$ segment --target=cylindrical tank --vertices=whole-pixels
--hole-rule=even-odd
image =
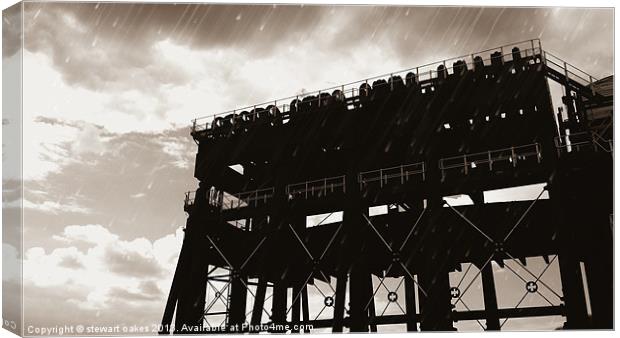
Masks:
[[[345,98],[344,93],[340,90],[336,89],[338,90],[334,90],[331,95],[332,95],[334,101],[340,103],[340,102],[344,102]]]
[[[224,125],[224,117],[222,116],[217,116],[213,121],[213,129],[217,130],[221,129]]]
[[[444,80],[447,78],[448,74],[447,68],[442,64],[437,67],[437,78],[440,80]]]
[[[390,87],[387,82],[383,79],[379,79],[374,81],[373,80],[372,88],[374,96],[379,95],[384,95],[388,93],[390,91]]]
[[[251,112],[254,116],[255,121],[259,121],[264,120],[267,118],[268,118],[268,113],[265,109],[261,107],[254,108]]]
[[[328,93],[320,93],[319,96],[319,101],[320,99],[319,106],[322,108],[327,106],[331,103],[332,99],[330,94]]]
[[[408,72],[406,75],[406,83],[407,87],[412,87],[416,85],[417,85],[416,74],[412,72]]]
[[[252,121],[252,117],[248,111],[242,111],[239,115],[241,121],[245,124],[246,124]]]
[[[269,116],[273,118],[274,117],[276,117],[280,115],[280,111],[278,107],[274,105],[268,105],[265,110],[267,111]]]
[[[272,125],[276,125],[281,123],[282,121],[281,117],[281,113],[279,109],[276,105],[268,105],[265,109],[268,115],[268,118],[272,121]]]
[[[317,97],[312,95],[311,96],[307,96],[303,98],[300,106],[300,111],[306,112],[315,109],[318,104]]]
[[[391,76],[388,80],[388,84],[389,84],[391,89],[394,90],[400,89],[404,87],[404,83],[402,77],[397,75],[395,76]]]
[[[499,51],[497,51],[491,54],[491,62],[492,66],[497,67],[501,67],[503,64],[503,56],[501,52]]]
[[[466,74],[467,70],[467,65],[465,61],[463,60],[457,60],[457,61],[453,63],[453,70],[454,74],[462,76],[462,75]]]
[[[512,57],[514,62],[517,62],[521,60],[521,55],[520,50],[519,48],[515,46],[516,47],[512,48]]]
[[[299,105],[301,101],[297,99],[295,99],[291,101],[289,109],[290,113],[293,114],[299,111]]]
[[[372,90],[371,86],[367,83],[362,83],[359,88],[359,93],[360,97],[365,98],[367,98],[371,96]]]
[[[481,56],[478,56],[474,57],[474,71],[479,72],[483,71],[484,67],[484,62]]]

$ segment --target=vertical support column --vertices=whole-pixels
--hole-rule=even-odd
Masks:
[[[283,281],[276,281],[273,286],[272,309],[272,321],[277,327],[271,332],[278,333],[285,333],[286,331],[277,326],[282,325],[283,327],[286,323],[287,299],[287,288]]]
[[[588,288],[592,313],[592,329],[602,329],[609,330],[614,328],[614,304],[613,297],[614,293],[613,284],[613,251],[608,249],[614,246],[603,243],[603,248],[592,255],[585,264],[588,284]],[[609,237],[611,242],[613,235]]]
[[[562,284],[563,298],[566,310],[566,319],[565,328],[570,329],[583,329],[587,327],[587,312],[580,265],[579,261],[573,255],[569,253],[569,249],[565,248],[560,254],[558,258],[560,270],[560,275]]]
[[[283,177],[279,176],[274,184],[274,195],[271,202],[270,217],[268,229],[274,233],[269,240],[270,253],[268,266],[264,269],[269,271],[273,279],[272,307],[271,316],[271,320],[275,327],[269,332],[278,333],[286,333],[284,327],[287,321],[287,292],[289,283],[289,278],[285,272],[290,269],[286,254],[291,248],[289,221],[288,198],[286,194],[286,184]]]
[[[486,321],[486,330],[500,330],[500,326],[496,290],[492,262],[490,262],[481,270],[481,277],[483,289],[484,308]],[[469,194],[470,197],[476,205],[484,204],[484,193],[481,191],[475,191]]]
[[[233,271],[232,276],[230,296],[228,307],[229,315],[229,330],[233,332],[240,332],[246,320],[246,313],[247,291],[246,287],[247,283],[247,278],[244,276],[237,275],[237,272]]]
[[[580,264],[577,247],[578,241],[575,237],[578,224],[570,217],[572,212],[573,206],[571,202],[571,191],[567,189],[570,182],[562,182],[563,177],[559,177],[557,181],[550,185],[549,193],[553,206],[554,218],[557,222],[556,227],[558,234],[558,261],[562,286],[562,290],[566,319],[565,328],[570,329],[582,329],[587,327],[587,312]]]
[[[189,333],[184,330],[196,330],[202,327],[202,321],[204,309],[208,266],[203,254],[192,250],[192,255],[188,273],[185,277],[186,279],[184,287],[180,292],[178,299],[175,324],[175,333]]]
[[[251,323],[250,321],[252,327],[256,327],[260,325],[262,317],[263,311],[266,292],[267,284],[266,280],[263,278],[259,278],[251,317]]]
[[[587,219],[580,222],[588,225],[587,229],[588,239],[586,245],[587,249],[584,261],[592,315],[591,328],[610,330],[614,328],[614,283],[614,227],[612,215],[613,211],[613,183],[613,157],[600,153],[599,163],[592,163],[591,169],[588,175],[589,180],[583,180],[589,190],[582,194],[581,204],[590,211],[582,216]],[[585,236],[580,236],[583,243]]]
[[[346,293],[346,288],[348,277],[345,269],[344,271],[340,271],[337,280],[334,311],[332,327],[332,332],[343,332],[344,322],[344,312]]]
[[[206,238],[207,232],[205,225],[215,223],[217,214],[209,207],[206,195],[207,190],[201,182],[196,194],[195,207],[195,211],[190,214],[185,231],[185,237],[183,245],[186,246],[187,258],[184,263],[183,275],[181,277],[183,280],[182,287],[178,287],[178,293],[177,308],[175,322],[175,333],[190,333],[183,329],[198,331],[202,330],[205,302],[209,256],[215,253],[204,250],[210,246]]]
[[[300,333],[299,327],[300,323],[300,312],[302,285],[295,285],[292,290],[292,307],[291,322],[293,326],[291,332],[294,333]]]
[[[500,326],[498,309],[496,291],[492,263],[489,263],[482,269],[481,276],[483,288],[484,305],[486,320],[486,330],[500,330]]]
[[[406,318],[407,332],[416,332],[419,330],[417,329],[418,315],[416,309],[416,301],[415,290],[416,286],[414,280],[408,276],[404,276],[405,280],[405,298]]]
[[[373,290],[372,275],[370,274],[368,275],[367,290],[367,296],[370,301],[367,312],[368,316],[368,320],[370,328],[370,332],[377,332],[376,315],[375,300],[374,302]]]
[[[172,326],[172,321],[177,304],[180,292],[183,288],[182,287],[184,280],[188,263],[188,244],[186,244],[186,239],[184,239],[182,247],[179,256],[172,283],[161,324],[159,334],[169,334]]]
[[[449,276],[448,271],[438,270],[430,268],[424,270],[420,275],[420,284],[427,292],[427,297],[420,297],[422,301],[421,304],[420,327],[422,331],[453,331],[451,310],[452,310],[450,291]]]
[[[310,320],[309,315],[308,294],[307,289],[307,285],[303,285],[302,294],[302,312],[303,322],[305,326],[304,329],[304,333],[310,333],[310,330],[307,328]]]
[[[358,264],[352,269],[350,277],[349,289],[350,309],[350,332],[368,332],[368,311],[365,306],[372,295],[369,291],[368,283],[369,281],[370,275],[364,267],[364,262]]]
[[[332,332],[343,332],[347,279],[350,271],[350,296],[351,314],[349,327],[353,330],[361,331],[364,325],[364,318],[368,316],[364,312],[364,296],[365,292],[364,279],[367,275],[364,271],[363,267],[365,263],[361,258],[361,252],[363,233],[360,229],[367,229],[361,213],[366,211],[362,208],[356,169],[352,167],[345,177],[346,194],[344,199],[343,218],[343,241],[339,248],[339,260],[337,270],[337,281],[335,305]]]
[[[450,289],[449,273],[451,269],[449,253],[449,246],[453,244],[443,239],[450,238],[447,232],[447,227],[443,224],[439,223],[438,215],[443,211],[443,200],[441,196],[435,195],[429,197],[427,205],[427,212],[429,216],[428,222],[420,225],[422,234],[421,236],[427,236],[433,239],[433,243],[427,246],[421,251],[424,262],[420,269],[418,276],[420,289],[421,287],[426,294],[424,297],[420,294],[420,327],[421,331],[453,331],[452,308]]]

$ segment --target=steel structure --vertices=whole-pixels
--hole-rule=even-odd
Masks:
[[[304,95],[253,106],[193,121],[191,135],[198,145],[194,176],[200,181],[198,189],[185,197],[185,211],[189,214],[182,248],[163,317],[161,333],[246,332],[300,332],[296,324],[354,332],[377,331],[378,325],[405,324],[407,331],[453,330],[455,321],[475,320],[486,330],[498,330],[511,318],[564,315],[564,328],[613,328],[612,141],[612,97],[608,80],[598,80],[545,51],[537,38]],[[522,280],[521,300],[509,308],[499,308],[492,261]],[[484,191],[532,184],[547,183],[535,200],[485,204]],[[529,270],[527,260],[542,256],[547,265],[558,264],[561,288],[556,290],[542,280],[542,274]],[[474,282],[482,282],[483,309],[469,309],[463,298]],[[342,220],[307,228],[308,215],[342,213]],[[544,290],[551,295],[546,306],[522,307],[525,296]],[[474,275],[471,283],[450,283],[449,274],[464,267]],[[549,85],[561,85],[564,110],[555,112]],[[471,196],[472,205],[453,206],[442,197],[460,194]],[[331,309],[329,319],[310,313],[309,304]],[[379,313],[378,303],[398,306],[399,314]],[[388,205],[387,214],[370,215],[369,206]],[[461,302],[468,310],[456,310]]]

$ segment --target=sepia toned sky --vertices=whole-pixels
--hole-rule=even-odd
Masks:
[[[24,142],[25,215],[24,270],[26,322],[42,325],[75,323],[155,325],[161,318],[179,250],[186,216],[183,211],[183,193],[198,186],[192,174],[196,146],[188,134],[191,118],[335,85],[530,38],[540,38],[544,48],[598,78],[613,74],[613,11],[608,9],[435,7],[235,5],[96,3],[30,3],[24,5],[24,131],[29,136]],[[18,57],[19,40],[3,48],[3,62]],[[553,329],[561,325],[561,320],[541,321],[543,328]],[[3,156],[5,161],[18,156],[8,148]]]

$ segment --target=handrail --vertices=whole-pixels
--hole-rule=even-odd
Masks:
[[[581,69],[565,61],[561,58],[553,54],[546,50],[544,50],[545,57],[548,58],[548,56],[552,56],[551,57],[556,59],[561,62],[566,63],[567,66],[579,72],[583,75],[585,75],[594,80],[594,82],[599,80],[598,79]]]
[[[265,203],[274,196],[274,187],[265,188],[248,191],[240,192],[235,194],[229,195],[234,198],[222,203],[222,209],[235,209],[243,207],[253,205],[251,204],[257,205],[259,201],[263,201]]]
[[[339,192],[346,193],[346,178],[343,174],[342,176],[328,177],[320,179],[290,184],[286,186],[286,193],[289,197],[289,199],[295,198],[299,194],[303,194],[306,199],[315,195],[315,193],[318,195],[336,192],[335,188]]]
[[[493,163],[506,160],[512,163],[513,167],[517,165],[518,156],[524,156],[526,157],[536,155],[538,163],[540,163],[542,159],[542,154],[538,143],[516,146],[482,152],[473,153],[443,158],[439,159],[439,168],[444,175],[446,170],[458,168],[465,168],[465,174],[468,174],[470,167],[473,168],[480,164],[488,164],[489,170],[493,170]],[[453,160],[458,160],[453,164],[445,164]],[[530,149],[534,148],[534,151],[526,152],[525,149]]]
[[[567,134],[554,137],[554,142],[558,152],[558,155],[561,155],[563,149],[567,152],[580,151],[582,146],[586,146],[590,145],[597,149],[599,148],[606,152],[613,152],[613,140],[604,138],[596,132],[590,131],[585,131],[572,134]],[[610,148],[606,148],[602,143],[606,143]]]
[[[550,68],[556,68],[555,71],[564,75],[567,80],[573,80],[578,83],[586,87],[590,86],[589,87],[593,94],[596,94],[597,90],[597,83],[598,79],[590,74],[575,66],[569,63],[547,51],[543,51],[543,54],[545,65]]]
[[[189,191],[185,192],[184,204],[185,208],[193,206],[195,202],[197,192],[198,191],[194,190],[193,191]],[[208,192],[208,201],[209,205],[217,207],[221,206],[220,205],[218,197],[219,197],[218,192],[211,188]]]
[[[231,114],[236,118],[239,112],[254,110],[249,114],[254,114],[253,119],[255,119],[256,108],[273,105],[281,114],[290,111],[290,102],[295,99],[307,98],[314,95],[318,96],[312,101],[317,101],[320,107],[322,99],[320,95],[325,93],[329,93],[335,90],[340,90],[343,98],[347,98],[346,94],[350,94],[349,98],[354,97],[356,92],[359,94],[359,89],[355,87],[344,89],[353,85],[360,85],[375,80],[387,78],[385,77],[401,76],[401,79],[407,78],[405,73],[415,71],[414,75],[416,83],[423,81],[428,73],[428,79],[432,79],[434,74],[439,75],[438,70],[428,67],[436,67],[443,65],[445,70],[440,71],[448,75],[450,69],[454,75],[454,67],[449,65],[449,62],[456,61],[464,61],[464,65],[469,69],[475,65],[475,58],[481,54],[493,51],[499,51],[502,59],[512,60],[512,51],[504,52],[504,48],[523,46],[527,42],[527,48],[519,49],[521,53],[525,53],[525,58],[542,54],[542,46],[539,39],[530,39],[484,50],[460,56],[438,61],[415,67],[413,67],[352,82],[341,85],[279,99],[251,105],[217,114],[200,117],[192,120],[192,132],[199,131],[211,128],[211,124],[216,118],[226,116]],[[483,62],[492,60],[492,57],[486,58],[482,57]],[[278,105],[278,101],[286,103]]]
[[[365,183],[366,184],[379,181],[382,188],[384,184],[387,184],[389,179],[399,178],[400,184],[403,184],[409,180],[410,176],[421,174],[422,176],[422,180],[425,180],[426,169],[425,166],[425,162],[418,162],[416,163],[408,164],[362,172],[358,174],[358,179],[361,189]]]
[[[197,191],[189,191],[185,192],[184,206],[187,207],[193,205],[195,200],[196,192]]]
[[[535,155],[540,163],[542,154],[538,142],[525,145],[443,158],[439,160],[439,167],[443,174],[445,170],[462,167],[466,168],[473,163],[489,163],[489,168],[492,169],[492,163],[497,161],[508,160],[515,165],[518,157]],[[296,194],[302,194],[306,199],[316,195],[323,196],[329,193],[341,192],[346,194],[346,176],[342,175],[289,184],[284,188],[289,199],[294,199]],[[381,181],[381,188],[389,179],[400,178],[401,185],[405,183],[411,175],[422,175],[422,180],[425,180],[426,170],[425,162],[413,163],[367,171],[358,173],[358,182],[361,186],[370,182]],[[234,209],[258,204],[258,200],[265,202],[274,197],[275,189],[270,187],[226,195],[234,198],[226,202],[222,201],[224,196],[212,191],[212,195],[218,195],[220,200],[217,205],[223,209]],[[193,205],[195,197],[195,190],[185,193],[185,206]],[[459,163],[446,166],[443,162],[458,159]],[[533,152],[521,151],[530,148],[535,148]],[[502,153],[507,151],[511,151],[509,157]]]

